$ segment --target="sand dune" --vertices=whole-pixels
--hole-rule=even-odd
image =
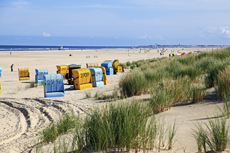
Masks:
[[[12,55],[7,51],[0,52],[0,66],[3,70],[0,80],[2,87],[2,93],[0,93],[0,152],[10,153],[15,152],[28,152],[34,150],[38,137],[37,133],[47,125],[53,121],[55,121],[60,117],[62,113],[71,110],[77,114],[82,115],[87,114],[94,105],[103,105],[104,101],[102,100],[96,100],[93,98],[85,99],[85,92],[91,92],[92,96],[98,91],[103,92],[108,94],[113,92],[114,87],[118,86],[119,79],[125,73],[121,73],[117,75],[107,76],[109,85],[100,87],[81,90],[73,90],[73,86],[65,84],[65,97],[48,98],[44,98],[44,94],[42,85],[36,88],[26,88],[30,82],[35,80],[35,68],[47,68],[50,74],[56,74],[56,65],[61,64],[80,64],[84,67],[86,67],[86,63],[101,63],[105,60],[111,60],[118,59],[122,62],[133,61],[141,59],[148,59],[167,56],[173,50],[174,52],[181,51],[181,49],[173,49],[167,49],[167,52],[162,56],[160,56],[156,49],[151,49],[149,53],[144,53],[145,50],[133,49],[128,51],[127,49],[116,49],[86,50],[82,51],[78,50],[64,51],[30,51],[22,52],[16,51],[12,52]],[[173,152],[195,152],[197,151],[195,141],[191,136],[191,128],[196,121],[200,120],[206,121],[207,116],[213,115],[213,112],[218,111],[217,106],[221,106],[215,99],[209,98],[200,103],[191,105],[175,106],[170,110],[166,112],[157,115],[158,118],[164,117],[167,124],[173,122],[176,117],[178,124],[178,130],[177,141],[174,146]],[[27,66],[30,70],[30,81],[18,81],[18,68],[22,68]],[[10,72],[10,64],[14,64],[14,72]],[[149,94],[133,98],[148,98]],[[184,49],[192,52],[193,51],[198,49],[196,48]],[[198,50],[208,50],[204,48]],[[129,69],[124,72],[128,73]],[[161,150],[164,152],[170,152],[168,151]],[[73,54],[70,58],[69,54]],[[90,58],[86,58],[86,56],[90,56]]]

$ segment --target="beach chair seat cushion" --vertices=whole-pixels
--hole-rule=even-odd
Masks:
[[[18,79],[21,81],[26,80],[30,80],[30,77],[22,77]]]

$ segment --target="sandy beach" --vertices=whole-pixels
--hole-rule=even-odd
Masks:
[[[99,87],[80,90],[74,90],[72,85],[68,85],[66,80],[64,80],[65,86],[65,97],[48,98],[44,98],[44,86],[39,86],[35,88],[27,88],[31,81],[35,81],[35,69],[47,69],[50,74],[56,74],[57,69],[55,65],[70,64],[79,64],[82,68],[86,68],[86,63],[97,63],[101,64],[104,60],[112,60],[119,59],[120,63],[135,61],[142,59],[148,59],[164,57],[168,57],[169,53],[173,52],[175,53],[183,50],[180,48],[167,48],[167,51],[162,55],[158,54],[161,49],[150,49],[148,53],[145,49],[108,49],[86,50],[46,51],[11,51],[11,56],[9,51],[0,51],[0,66],[3,70],[0,79],[1,84],[0,103],[0,152],[4,153],[35,152],[35,147],[38,137],[37,133],[53,120],[57,120],[61,117],[62,113],[71,110],[77,114],[84,115],[94,106],[102,105],[106,102],[103,100],[97,100],[93,98],[85,98],[85,92],[90,92],[93,97],[98,90],[102,93],[111,94],[114,88],[118,86],[119,79],[125,74],[130,71],[126,68],[124,73],[120,73],[116,75],[107,76],[108,81],[108,85]],[[173,106],[169,111],[155,115],[158,119],[162,118],[165,120],[165,124],[172,124],[176,118],[178,129],[176,137],[177,140],[173,146],[173,150],[169,151],[163,147],[161,152],[184,152],[188,153],[193,152],[197,152],[197,148],[195,140],[192,136],[192,129],[197,121],[206,122],[208,117],[213,117],[214,112],[219,112],[218,108],[223,105],[218,102],[211,88],[208,95],[202,102],[195,104],[186,104]],[[25,68],[28,67],[30,72],[30,80],[24,81],[19,81],[18,74],[18,68]],[[197,50],[204,51],[209,51],[213,48],[186,48],[182,51],[193,51]],[[150,95],[144,95],[132,98],[145,99],[150,97]],[[10,65],[14,63],[14,71],[10,72]],[[157,152],[156,150],[148,152]],[[70,53],[74,56],[69,56]]]

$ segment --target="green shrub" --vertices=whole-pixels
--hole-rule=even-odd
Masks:
[[[136,66],[137,65],[132,65],[131,64],[130,69],[134,69]]]
[[[123,63],[119,63],[119,65],[123,67],[125,69],[127,69],[128,68],[126,64]]]
[[[131,64],[129,61],[125,63],[127,64],[126,65],[129,67]]]

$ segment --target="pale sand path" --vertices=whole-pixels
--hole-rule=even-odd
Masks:
[[[0,152],[28,152],[30,149],[37,141],[36,133],[52,120],[56,120],[61,116],[61,111],[65,111],[71,109],[75,112],[83,115],[89,111],[92,106],[105,103],[103,100],[99,101],[92,99],[85,99],[85,92],[90,91],[93,97],[97,91],[109,93],[113,92],[114,87],[118,85],[119,79],[123,74],[108,76],[108,85],[106,86],[81,90],[71,90],[74,88],[69,85],[65,85],[66,92],[64,97],[51,98],[45,99],[42,86],[31,89],[25,89],[29,82],[35,80],[35,68],[47,68],[50,74],[56,74],[56,65],[61,64],[69,64],[73,63],[82,65],[82,67],[86,67],[86,63],[101,63],[105,60],[111,60],[118,59],[122,62],[133,61],[141,59],[149,59],[159,57],[163,57],[158,54],[156,49],[152,50],[148,53],[144,53],[143,49],[140,54],[138,49],[129,50],[129,57],[127,49],[100,49],[102,50],[66,51],[32,51],[20,52],[14,51],[11,56],[8,51],[0,52],[0,65],[3,69],[2,76],[0,80],[2,84],[2,93],[0,93]],[[217,104],[211,98],[201,103],[192,105],[176,106],[171,109],[171,110],[157,115],[157,118],[164,116],[167,123],[172,123],[176,117],[178,124],[178,133],[177,138],[178,140],[173,147],[173,152],[183,152],[184,148],[187,152],[196,152],[196,145],[194,140],[191,136],[191,126],[200,119],[200,121],[206,121],[207,115],[214,116],[213,112],[218,112],[217,105],[221,107],[221,104]],[[30,70],[31,81],[18,81],[18,68],[22,68],[27,66]],[[166,49],[169,51],[163,56],[167,57],[171,50],[177,51],[181,51],[181,49]],[[14,72],[10,72],[10,64],[14,64]],[[144,95],[136,98],[148,98],[150,95]],[[193,48],[191,49],[183,49],[192,51],[197,50],[197,48]],[[74,56],[69,57],[69,53]],[[207,49],[198,49],[201,50],[209,50]],[[86,58],[86,56],[90,56],[90,58]],[[99,58],[94,58],[95,55]]]

